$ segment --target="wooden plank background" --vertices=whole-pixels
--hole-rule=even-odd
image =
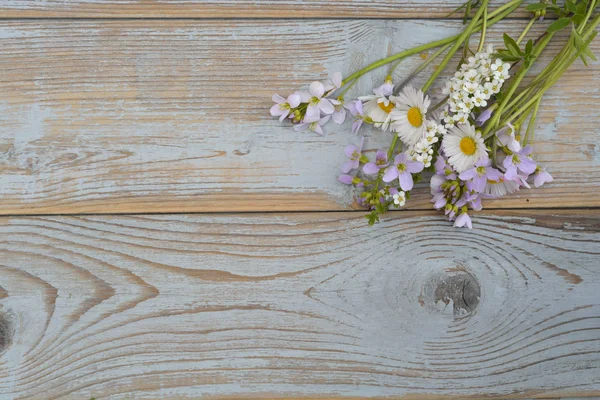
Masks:
[[[0,399],[308,398],[404,398],[408,399],[551,398],[600,396],[600,176],[598,91],[600,64],[576,64],[543,101],[537,125],[535,155],[557,178],[551,185],[487,203],[487,210],[474,216],[475,230],[455,230],[430,205],[427,187],[419,186],[407,211],[393,213],[380,224],[370,229],[347,189],[336,182],[344,145],[357,141],[346,126],[331,125],[327,137],[297,133],[268,116],[271,93],[285,94],[337,70],[348,74],[374,60],[423,42],[455,34],[460,28],[459,16],[443,18],[462,1],[145,0],[3,0],[0,5]],[[525,26],[523,10],[490,30],[497,43],[503,31],[517,32]],[[357,85],[353,94],[366,93],[389,72],[383,68]],[[386,135],[366,129],[369,151],[388,144]],[[421,59],[416,57],[394,72],[398,80],[409,75]],[[532,38],[546,29],[543,23],[532,28]],[[557,51],[559,44],[551,45],[543,60]],[[600,54],[600,40],[591,47]]]
[[[328,71],[342,70],[346,74],[391,53],[413,45],[417,36],[423,42],[455,34],[461,23],[456,21],[204,21],[75,21],[0,21],[0,59],[2,91],[0,99],[0,164],[5,172],[0,177],[0,212],[4,214],[47,213],[281,211],[345,210],[351,203],[351,192],[337,182],[345,145],[358,139],[349,133],[349,122],[342,127],[330,123],[327,137],[292,132],[289,125],[281,125],[268,114],[272,92],[286,93],[328,75]],[[599,207],[600,163],[597,129],[600,119],[597,109],[600,64],[578,65],[545,98],[536,133],[536,158],[556,176],[554,184],[486,204],[492,208],[534,207]],[[431,209],[428,187],[417,191],[409,206],[414,209]],[[365,129],[369,150],[388,145],[389,136]],[[388,72],[383,68],[371,78],[364,79],[354,93],[368,93]],[[501,38],[502,32],[521,30],[526,21],[511,21],[492,28],[493,38]],[[411,72],[420,60],[418,56],[397,71],[398,81]],[[552,45],[544,59],[558,51],[559,43]],[[539,35],[546,26],[535,27],[531,35]],[[600,41],[595,41],[592,49],[600,51]],[[374,42],[376,51],[369,50],[367,44]]]
[[[0,18],[161,18],[195,18],[199,19],[210,18],[364,18],[400,19],[413,18],[445,18],[458,7],[464,4],[464,0],[410,0],[399,2],[395,0],[223,0],[9,0],[4,0],[0,6]],[[491,0],[490,5],[495,6],[504,4],[503,0]],[[529,15],[523,10],[514,14],[515,18]],[[458,18],[462,16],[457,14],[452,17]]]
[[[259,398],[285,395],[406,396],[417,398],[504,396],[508,395],[547,396],[598,393],[600,378],[600,308],[598,262],[600,258],[600,216],[593,211],[561,212],[506,211],[479,215],[477,230],[455,230],[435,212],[397,213],[373,230],[358,213],[324,213],[210,216],[171,215],[139,216],[15,217],[0,219],[4,320],[15,338],[4,354],[0,393],[18,398],[171,398],[252,394]]]

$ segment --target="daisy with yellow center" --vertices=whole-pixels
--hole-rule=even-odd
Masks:
[[[454,126],[450,130],[444,137],[442,144],[445,154],[448,158],[448,162],[456,171],[460,173],[471,168],[480,160],[489,158],[487,152],[481,133],[475,130],[475,127],[468,123]]]
[[[396,107],[391,112],[392,124],[392,128],[398,135],[406,145],[414,145],[420,141],[425,136],[426,130],[426,115],[430,102],[429,98],[424,95],[422,91],[418,90],[411,86],[406,86],[400,94],[395,99]]]
[[[374,127],[387,131],[389,127],[391,120],[390,114],[395,107],[394,101],[394,96],[392,96],[394,86],[389,76],[385,81],[383,85],[373,90],[373,95],[361,96],[358,98],[363,102],[364,114],[367,118],[366,121],[372,123]]]

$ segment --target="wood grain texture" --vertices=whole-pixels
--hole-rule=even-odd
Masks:
[[[401,2],[393,0],[230,0],[3,0],[0,6],[0,18],[7,18],[136,18],[294,18],[443,18],[465,2],[464,0],[410,0]],[[503,0],[493,0],[489,2],[494,6],[505,3]],[[525,10],[512,14],[519,17],[527,16]]]
[[[563,212],[500,211],[476,216],[476,231],[456,230],[433,212],[400,212],[372,229],[355,213],[324,213],[210,216],[174,215],[137,216],[9,217],[0,218],[0,319],[5,332],[0,359],[0,397],[4,399],[132,399],[254,396],[260,398],[318,396],[404,396],[411,398],[551,397],[600,394],[600,215],[597,211]]]
[[[275,21],[30,21],[0,22],[0,214],[60,213],[102,213],[208,211],[342,210],[351,203],[351,193],[336,181],[340,165],[344,162],[343,147],[356,139],[347,126],[330,125],[327,137],[297,132],[269,117],[272,92],[283,94],[337,70],[347,73],[396,51],[458,32],[458,21]],[[556,181],[543,189],[528,190],[502,200],[487,203],[487,207],[600,207],[597,190],[600,185],[598,138],[600,111],[596,106],[600,81],[599,63],[587,68],[577,63],[563,80],[544,99],[536,135],[536,158],[554,174]],[[383,69],[359,83],[354,94],[368,93],[388,72]],[[366,130],[370,154],[390,141],[390,135]],[[417,189],[409,205],[415,209],[430,209],[428,189]],[[523,27],[523,22],[514,21],[492,28],[491,36],[499,40],[503,31],[514,32]],[[418,56],[397,70],[397,79],[407,76],[420,60]],[[532,36],[543,32],[544,26],[533,28]],[[600,41],[593,42],[593,50],[600,51]],[[546,54],[557,52],[558,42]]]

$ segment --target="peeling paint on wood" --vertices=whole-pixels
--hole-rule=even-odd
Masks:
[[[356,139],[345,126],[330,125],[328,137],[298,133],[272,119],[268,114],[272,92],[283,94],[339,69],[346,73],[388,54],[415,45],[415,40],[426,41],[454,34],[461,24],[457,21],[292,21],[75,21],[2,21],[0,29],[0,214],[57,213],[117,213],[140,212],[338,210],[349,208],[351,193],[336,180],[344,157],[342,148]],[[546,95],[539,117],[535,158],[548,167],[557,180],[543,188],[523,191],[500,201],[487,202],[486,207],[600,207],[597,192],[600,180],[597,127],[600,123],[597,88],[600,82],[598,62],[587,68],[577,63],[556,88]],[[428,190],[421,185],[409,203],[415,209],[430,209]],[[387,144],[390,136],[366,130],[369,152]],[[367,93],[388,71],[382,70],[361,82],[355,93]],[[523,27],[524,21],[511,21],[492,29],[492,37]],[[416,57],[397,70],[397,79],[407,76],[421,59]],[[532,29],[532,36],[542,33],[543,26]],[[592,50],[600,51],[600,42],[595,41]],[[544,54],[557,51],[557,43]]]
[[[0,396],[4,399],[83,399],[92,397],[116,399],[193,398],[217,396],[271,398],[302,396],[405,396],[412,398],[551,397],[600,394],[600,269],[600,216],[594,211],[567,212],[499,211],[474,218],[478,230],[455,230],[433,212],[394,213],[392,218],[370,229],[356,213],[334,213],[198,216],[185,215],[42,217],[6,217],[0,219],[1,311],[14,315],[12,340],[0,356]],[[468,299],[455,289],[468,279],[475,290]],[[470,310],[457,312],[465,299]],[[567,223],[580,229],[576,231],[562,227]]]
[[[414,0],[399,2],[394,0],[223,0],[3,0],[0,6],[0,18],[71,18],[75,17],[84,18],[204,18],[388,18],[421,18],[425,15],[429,18],[445,18],[465,0],[438,0],[434,1]],[[494,7],[503,4],[504,0],[493,0],[489,3]],[[513,14],[524,18],[529,15],[524,10]]]

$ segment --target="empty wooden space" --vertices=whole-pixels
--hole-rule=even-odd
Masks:
[[[600,63],[577,64],[544,98],[536,128],[535,158],[555,176],[554,183],[484,204],[487,210],[474,216],[474,230],[456,229],[431,207],[428,187],[420,184],[405,211],[391,213],[382,223],[370,228],[348,189],[337,182],[345,144],[358,142],[347,125],[330,125],[326,136],[295,132],[269,116],[272,93],[286,94],[338,70],[347,75],[375,60],[422,42],[454,35],[461,27],[460,15],[445,17],[463,1],[328,0],[3,0],[0,9],[0,399],[83,399],[382,398],[407,399],[554,398],[600,396],[600,117]],[[489,30],[500,47],[502,32],[514,33],[526,26],[527,13],[523,10]],[[389,73],[384,67],[358,84],[349,95],[366,94]],[[368,155],[389,142],[390,136],[365,128]],[[422,58],[407,59],[393,74],[397,82],[410,75]],[[540,56],[547,61],[560,49],[557,42]],[[549,22],[535,25],[529,36],[538,37]],[[591,48],[600,55],[600,38]]]

